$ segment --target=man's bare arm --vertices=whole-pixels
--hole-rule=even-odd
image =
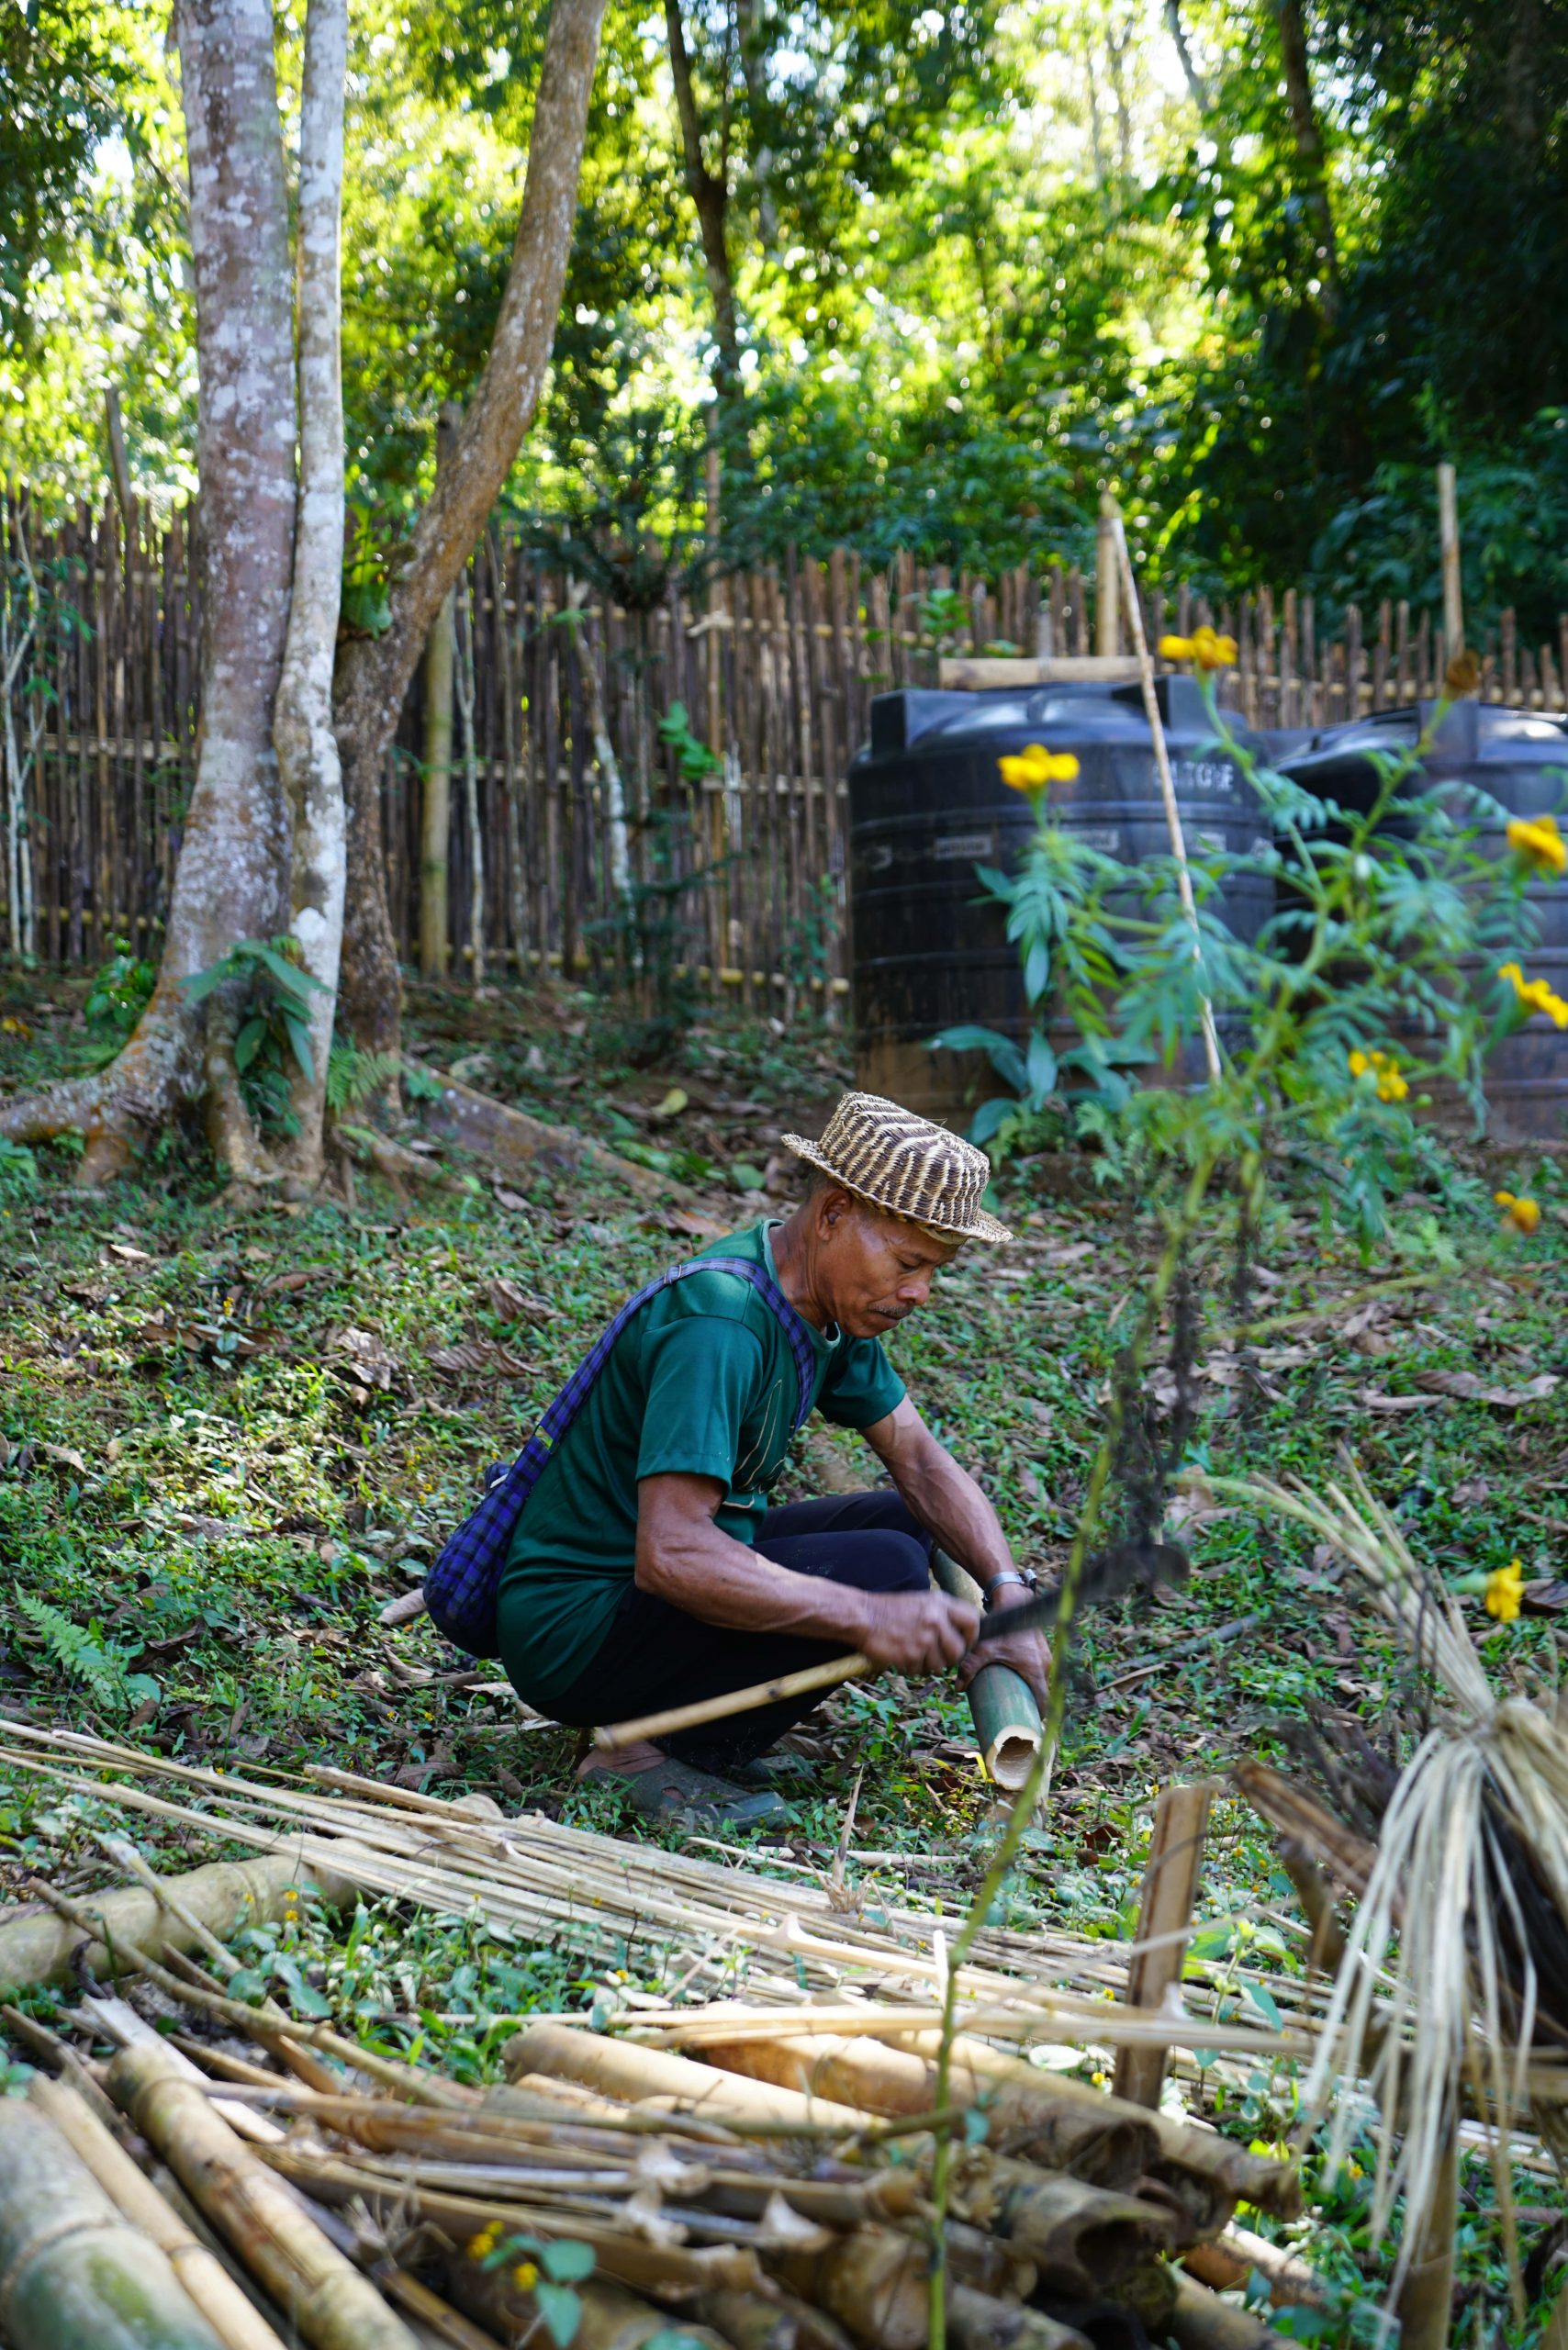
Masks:
[[[906,1505],[946,1550],[984,1587],[1001,1572],[1014,1570],[1014,1560],[995,1510],[980,1486],[932,1434],[907,1395],[888,1416],[864,1430],[865,1438],[883,1462]]]
[[[974,1609],[937,1592],[875,1594],[786,1570],[723,1533],[713,1521],[724,1491],[715,1479],[668,1473],[640,1481],[635,1583],[700,1621],[746,1630],[791,1633],[863,1651],[881,1666],[912,1672],[935,1672],[957,1663],[972,1640],[978,1621]]]
[[[913,1515],[983,1588],[1015,1564],[995,1510],[980,1486],[932,1434],[906,1395],[888,1416],[863,1431]],[[1044,1704],[1047,1691],[1047,1646],[1039,1633],[1026,1633],[994,1641],[965,1661],[962,1670],[966,1681],[985,1664],[1006,1663],[1021,1674]],[[1026,1593],[1008,1585],[1001,1595],[1022,1600]]]

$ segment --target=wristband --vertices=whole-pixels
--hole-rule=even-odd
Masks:
[[[1037,1587],[1036,1579],[1032,1572],[1009,1569],[1001,1572],[986,1587],[984,1596],[986,1611],[990,1612],[993,1606],[993,1596],[1002,1585],[1015,1583],[1031,1595]]]

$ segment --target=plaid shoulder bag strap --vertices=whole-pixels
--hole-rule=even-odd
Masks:
[[[769,1275],[756,1263],[734,1258],[702,1256],[667,1270],[622,1305],[589,1353],[547,1406],[532,1434],[505,1474],[494,1482],[476,1508],[449,1539],[424,1578],[423,1592],[427,1610],[441,1634],[476,1658],[498,1654],[498,1596],[500,1579],[518,1522],[547,1461],[584,1404],[626,1325],[644,1305],[680,1281],[705,1270],[731,1273],[749,1282],[776,1315],[789,1339],[799,1376],[797,1430],[810,1412],[814,1378],[814,1356],[807,1327]]]

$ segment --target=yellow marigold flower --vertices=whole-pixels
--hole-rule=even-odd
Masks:
[[[1495,1203],[1504,1210],[1504,1224],[1527,1235],[1533,1234],[1539,1227],[1541,1212],[1538,1203],[1528,1197],[1518,1197],[1506,1190],[1494,1192]]]
[[[1563,841],[1555,815],[1548,814],[1529,819],[1514,819],[1506,824],[1506,836],[1510,846],[1535,870],[1561,875],[1568,871],[1568,844]]]
[[[1543,1013],[1561,1029],[1568,1028],[1568,1001],[1556,994],[1544,979],[1526,979],[1519,964],[1510,963],[1500,967],[1498,976],[1510,983],[1519,1002],[1529,1011]]]
[[[1484,1594],[1484,1605],[1487,1613],[1501,1623],[1512,1623],[1521,1613],[1524,1577],[1521,1559],[1516,1557],[1506,1568],[1495,1570],[1488,1575]]]
[[[1209,670],[1236,665],[1238,657],[1237,641],[1231,636],[1220,634],[1205,623],[1196,629],[1191,637],[1170,634],[1161,637],[1157,647],[1160,658],[1175,663],[1192,662],[1199,669]]]
[[[1073,754],[1052,754],[1044,745],[1029,744],[1021,754],[1002,755],[998,762],[1002,779],[1009,788],[1031,794],[1042,790],[1052,782],[1071,782],[1080,773],[1080,763]]]
[[[484,2259],[493,2248],[499,2237],[499,2227],[498,2222],[492,2221],[470,2240],[467,2248],[469,2256],[476,2260]]]
[[[512,2271],[513,2282],[523,2290],[531,2290],[537,2284],[540,2273],[536,2265],[529,2260],[518,2265]]]
[[[1363,1051],[1357,1048],[1349,1053],[1348,1059],[1350,1071],[1352,1077],[1359,1079],[1369,1071],[1373,1066],[1372,1058]]]

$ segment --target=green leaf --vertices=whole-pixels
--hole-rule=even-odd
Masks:
[[[1243,1985],[1245,1995],[1274,2031],[1282,2031],[1285,2027],[1281,2011],[1272,1995],[1261,1984],[1248,1980]]]
[[[234,956],[230,954],[202,970],[186,977],[183,982],[188,999],[193,1002],[200,1002],[238,975]]]
[[[766,1188],[766,1178],[763,1172],[748,1162],[738,1161],[732,1164],[730,1170],[731,1181],[737,1186],[747,1192],[762,1191]]]
[[[253,1015],[243,1023],[236,1036],[234,1053],[236,1067],[241,1073],[250,1067],[268,1033],[268,1023],[264,1016]]]
[[[579,2296],[568,2288],[542,2279],[533,2288],[536,2306],[557,2350],[567,2350],[579,2328],[582,2311]]]
[[[313,1059],[308,1024],[292,1014],[286,1007],[283,1013],[284,1024],[297,1064],[308,1081],[314,1076]]]
[[[561,2241],[545,2244],[541,2254],[541,2264],[547,2277],[554,2283],[565,2284],[584,2280],[593,2273],[596,2266],[596,2255],[591,2245],[575,2241]]]
[[[289,961],[268,942],[242,942],[256,962],[262,965],[283,990],[305,1002],[311,992],[329,993],[324,984],[300,967]]]
[[[1058,1073],[1057,1058],[1043,1032],[1037,1029],[1031,1036],[1027,1049],[1026,1067],[1027,1089],[1032,1108],[1041,1107],[1055,1091]]]

